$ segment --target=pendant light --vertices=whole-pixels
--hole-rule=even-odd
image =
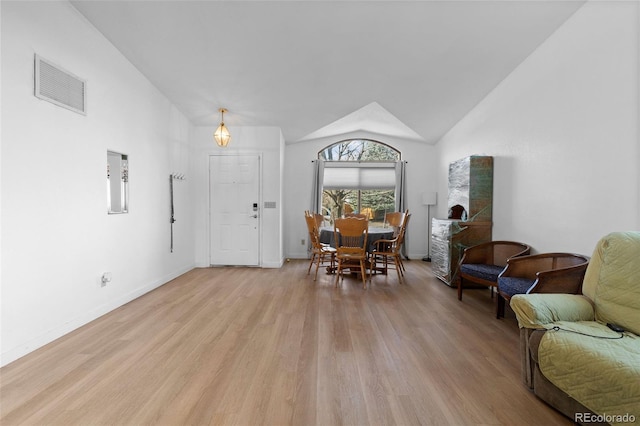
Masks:
[[[214,133],[214,137],[217,144],[221,147],[226,147],[231,140],[231,136],[227,128],[224,123],[224,113],[228,111],[224,108],[220,108],[219,111],[221,114],[221,122],[219,126]]]

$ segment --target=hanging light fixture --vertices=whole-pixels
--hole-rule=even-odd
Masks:
[[[231,140],[231,136],[227,128],[224,123],[224,113],[228,111],[224,108],[220,108],[219,111],[221,114],[221,122],[219,126],[214,133],[214,137],[217,144],[221,147],[226,147]]]

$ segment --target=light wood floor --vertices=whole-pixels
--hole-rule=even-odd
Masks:
[[[434,278],[429,263],[410,260],[405,284],[397,285],[395,274],[374,276],[371,287],[364,291],[359,280],[347,276],[339,288],[333,287],[333,277],[320,273],[316,283],[306,273],[307,261],[292,261],[280,269],[230,268],[196,269],[1,369],[1,424],[58,425],[201,425],[210,424],[233,425],[489,425],[569,425],[573,423],[533,396],[521,383],[518,350],[518,329],[512,312],[507,309],[506,320],[495,320],[493,301],[486,290],[465,291],[463,302],[458,302],[455,291]]]

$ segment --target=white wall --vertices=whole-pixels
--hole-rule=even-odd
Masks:
[[[284,183],[285,205],[284,219],[286,224],[284,231],[286,258],[307,258],[307,245],[301,244],[301,240],[308,240],[308,233],[302,212],[311,208],[311,194],[313,167],[311,162],[316,159],[320,150],[327,146],[340,141],[343,137],[337,137],[290,144],[286,145],[286,158]],[[402,159],[408,161],[407,170],[407,207],[412,214],[407,233],[407,253],[411,259],[420,259],[427,254],[427,207],[422,205],[422,193],[436,190],[437,165],[435,148],[430,145],[360,132],[349,136],[353,138],[370,138],[386,143],[401,151]],[[435,209],[431,207],[432,217]],[[438,201],[443,199],[439,194]]]
[[[612,230],[640,230],[639,197],[639,50],[638,2],[589,2],[579,10],[439,142],[439,192],[446,191],[447,166],[451,161],[473,154],[493,155],[495,159],[494,188],[494,239],[518,240],[531,244],[536,252],[567,251],[590,255],[598,239]],[[441,204],[438,213],[445,216],[445,206]]]
[[[192,184],[189,167],[191,126],[184,116],[99,33],[66,2],[2,2],[2,132],[2,195],[1,344],[3,365],[160,285],[194,266]],[[88,114],[83,116],[38,99],[33,94],[34,53],[36,53],[87,80]],[[107,149],[129,154],[130,164],[130,214],[106,215],[106,161]],[[170,253],[170,229],[169,176],[171,172],[185,173],[188,180],[176,183],[175,251]],[[112,271],[113,281],[102,289],[98,283],[104,271]]]
[[[260,266],[270,268],[279,267],[283,264],[282,221],[283,202],[282,189],[284,154],[284,141],[280,128],[254,126],[234,127],[228,126],[233,139],[226,148],[218,147],[212,138],[216,127],[196,127],[193,133],[193,140],[195,151],[193,169],[196,182],[195,193],[195,246],[196,264],[201,267],[208,267],[210,263],[209,240],[209,155],[259,154],[261,158],[261,195],[260,206],[261,234],[260,249],[261,255]],[[276,201],[276,209],[263,209],[264,201]]]

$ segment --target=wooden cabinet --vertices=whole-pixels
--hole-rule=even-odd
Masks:
[[[480,221],[464,222],[459,220],[449,219],[438,219],[434,218],[432,221],[432,266],[434,274],[441,280],[450,286],[455,286],[458,275],[458,265],[465,248],[484,242],[491,240],[492,222]]]
[[[471,156],[451,163],[449,167],[448,188],[448,205],[449,217],[445,219],[433,219],[431,241],[432,267],[435,275],[448,285],[455,286],[458,275],[458,264],[465,248],[492,240],[493,165],[493,157],[487,156]]]
[[[451,209],[457,206],[461,207],[466,213],[466,217],[462,217],[462,219],[471,221],[491,221],[493,214],[493,157],[477,155],[473,155],[449,164],[449,196],[447,200],[447,207]],[[454,219],[461,219],[460,217],[451,217]]]

